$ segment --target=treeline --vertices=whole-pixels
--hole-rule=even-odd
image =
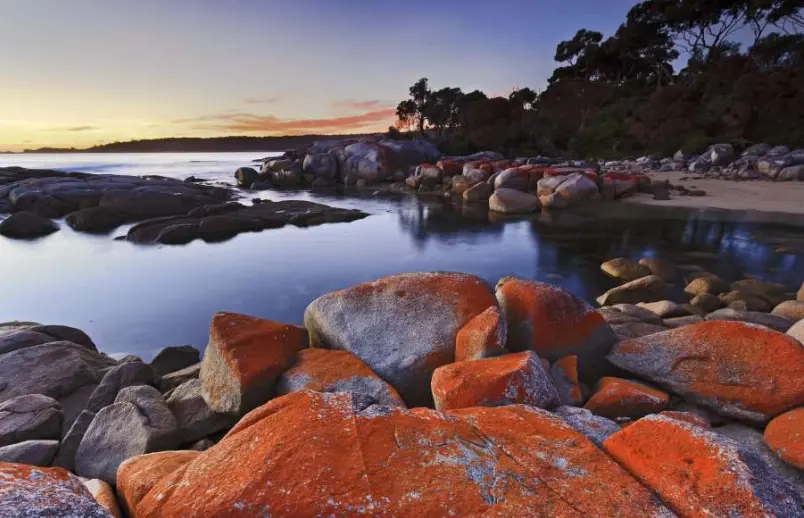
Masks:
[[[680,149],[694,153],[717,141],[730,141],[738,145],[760,141],[804,147],[804,9],[800,0],[648,0],[633,7],[615,34],[607,38],[598,32],[580,29],[572,39],[558,44],[554,59],[560,64],[541,93],[524,87],[507,97],[490,97],[479,91],[464,93],[458,88],[431,89],[427,79],[421,79],[410,88],[410,98],[398,104],[395,135],[399,130],[430,134],[447,153],[460,154],[491,148],[513,154],[570,155],[580,157],[619,157],[649,153],[671,154]]]
[[[308,145],[317,140],[336,138],[354,138],[366,136],[367,135],[340,135],[336,137],[329,135],[314,135],[263,137],[234,136],[230,137],[190,138],[181,137],[173,138],[148,139],[109,143],[84,149],[66,148],[44,148],[25,150],[26,153],[94,152],[99,153],[163,152],[240,152],[263,151],[269,152],[284,151]]]

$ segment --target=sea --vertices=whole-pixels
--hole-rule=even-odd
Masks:
[[[239,235],[223,243],[194,242],[180,246],[145,246],[112,239],[127,232],[126,226],[102,236],[75,233],[62,222],[60,232],[30,242],[0,238],[0,322],[17,320],[69,325],[85,330],[102,350],[114,355],[135,354],[148,361],[163,346],[190,344],[204,351],[211,317],[218,311],[231,311],[301,325],[306,306],[320,295],[388,275],[413,271],[456,271],[477,275],[492,285],[507,275],[557,284],[592,303],[596,297],[616,284],[599,270],[600,262],[615,257],[663,256],[682,264],[696,264],[731,281],[751,277],[783,282],[796,292],[804,277],[804,227],[787,217],[758,218],[752,213],[677,209],[614,203],[518,218],[502,218],[481,207],[465,206],[448,200],[410,196],[318,194],[301,191],[262,191],[258,193],[242,192],[243,199],[304,199],[367,212],[371,215],[360,221],[303,228],[289,227]],[[209,182],[233,185],[234,169],[275,154],[264,152],[245,153],[17,154],[0,156],[0,165],[126,175],[160,175],[183,180],[191,175]],[[684,301],[682,277],[670,291],[673,299]]]

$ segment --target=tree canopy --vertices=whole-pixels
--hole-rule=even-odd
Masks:
[[[608,157],[656,152],[697,151],[714,141],[767,142],[804,146],[804,8],[799,0],[648,0],[635,5],[615,33],[607,38],[601,33],[581,28],[572,39],[558,43],[554,57],[558,65],[540,93],[527,87],[513,91],[508,97],[489,97],[481,91],[465,92],[452,86],[433,91],[425,77],[410,88],[410,98],[399,103],[397,128],[433,135],[449,153],[462,153],[491,148],[509,153]]]

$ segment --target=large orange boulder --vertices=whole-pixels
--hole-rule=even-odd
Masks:
[[[111,514],[98,503],[79,478],[62,468],[43,468],[24,464],[0,463],[0,516],[20,518],[72,517],[91,518],[113,518]]]
[[[130,516],[136,516],[135,512],[138,504],[145,496],[159,481],[198,457],[201,453],[197,451],[165,451],[132,457],[121,464],[118,470],[116,483],[119,502]]]
[[[311,346],[348,351],[358,357],[383,379],[394,387],[409,406],[426,406],[431,404],[430,380],[435,369],[455,360],[456,335],[471,319],[497,303],[490,288],[482,279],[470,275],[454,273],[409,273],[387,277],[322,296],[311,303],[305,311],[304,322],[310,333]]]
[[[668,404],[670,399],[668,394],[662,391],[638,382],[634,381],[611,377],[605,377],[600,380],[595,391],[586,403],[585,408],[591,411],[595,414],[610,418],[618,418],[622,417],[635,418],[662,411]]]
[[[553,285],[507,277],[498,281],[496,295],[507,318],[508,328],[508,348],[512,351],[534,350],[540,357],[553,361],[569,355],[577,355],[581,377],[590,377],[593,372],[600,370],[603,359],[617,339],[601,314],[584,301],[559,287]]]
[[[764,438],[767,445],[785,462],[799,469],[804,469],[804,406],[782,414],[771,420],[764,432]]]
[[[524,404],[548,409],[557,407],[560,403],[558,392],[537,355],[530,351],[491,358],[453,363],[440,367],[434,372],[431,385],[436,409],[441,411],[479,406],[501,406],[515,404]]]
[[[432,410],[371,407],[362,411],[347,393],[328,394],[303,391],[273,400],[246,416],[222,441],[179,470],[161,480],[137,506],[137,518],[188,516],[523,516],[606,516],[645,517],[670,515],[657,499],[601,450],[557,416],[536,408],[519,405],[497,408],[473,408],[443,414]]]
[[[783,412],[804,405],[804,348],[793,338],[763,326],[727,321],[711,321],[674,329],[631,340],[622,341],[614,347],[608,357],[609,361],[618,367],[652,381],[684,397],[691,402],[711,409],[720,415],[762,423]]]
[[[639,420],[608,438],[603,444],[605,451],[646,486],[656,492],[664,503],[681,517],[729,517],[802,516],[802,501],[792,486],[768,466],[759,456],[732,440],[689,423],[659,415],[652,415]]]
[[[473,360],[501,355],[506,352],[505,346],[507,337],[507,327],[505,319],[496,306],[492,306],[468,322],[458,333],[456,337],[455,361]]]
[[[279,383],[278,393],[282,395],[306,389],[321,392],[346,392],[363,396],[370,402],[386,406],[406,406],[396,390],[377,376],[365,363],[349,352],[314,348],[300,351],[295,364],[283,374]]]
[[[212,410],[237,414],[245,413],[274,397],[276,386],[280,376],[293,362],[298,352],[307,347],[308,337],[305,328],[239,314],[222,312],[214,315],[210,328],[210,338],[201,367],[199,378],[201,382],[202,396]]]

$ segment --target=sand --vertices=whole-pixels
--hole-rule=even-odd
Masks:
[[[658,201],[648,194],[638,194],[622,201],[629,203],[670,207],[683,207],[703,209],[718,209],[804,215],[804,182],[739,181],[691,178],[682,182],[681,177],[693,177],[689,172],[652,172],[646,174],[653,180],[669,180],[672,184],[685,186],[690,189],[700,189],[706,192],[708,196],[700,197],[680,196],[671,191],[671,199],[666,201]]]

